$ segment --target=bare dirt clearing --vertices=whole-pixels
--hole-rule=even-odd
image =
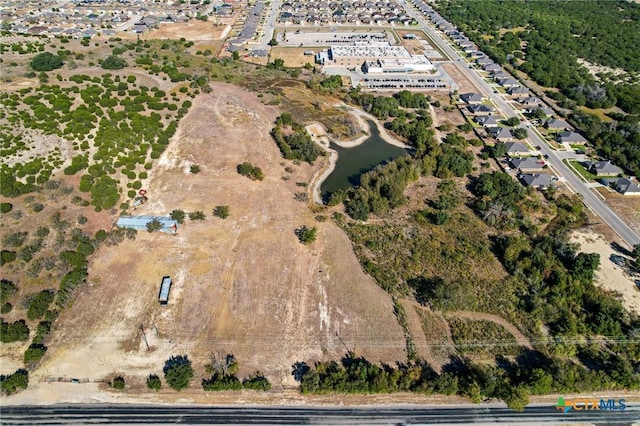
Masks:
[[[90,283],[79,292],[73,307],[61,316],[41,367],[34,373],[36,383],[48,376],[61,376],[100,379],[117,372],[140,384],[149,373],[161,373],[163,362],[172,354],[189,354],[199,375],[212,353],[234,353],[241,365],[239,377],[261,370],[277,388],[296,385],[290,373],[293,362],[340,357],[349,348],[373,361],[391,362],[405,359],[403,333],[394,316],[391,300],[361,269],[346,235],[330,221],[319,223],[305,204],[295,200],[296,182],[308,182],[318,166],[298,165],[290,174],[283,169],[286,164],[268,133],[278,112],[262,104],[256,95],[227,84],[214,84],[212,94],[197,97],[192,108],[144,187],[149,189],[149,201],[135,214],[168,214],[172,209],[201,210],[208,214],[205,222],[187,222],[175,236],[139,232],[136,241],[126,241],[115,247],[102,247],[90,264]],[[236,172],[236,165],[246,160],[264,170],[265,181],[252,182]],[[307,247],[298,242],[293,229],[303,224],[318,226],[318,240]],[[168,307],[159,307],[156,299],[161,276],[170,274],[174,280]],[[231,216],[224,221],[210,216],[215,205],[229,204]],[[201,173],[188,174],[189,164],[199,164]],[[150,348],[147,352],[140,326],[144,327]],[[26,393],[39,391],[37,385]],[[195,396],[204,391],[193,389]]]
[[[459,69],[457,64],[443,64],[442,67],[447,73],[457,84],[459,93],[481,92],[475,84],[465,76],[463,72]]]
[[[314,46],[313,48],[293,47],[273,47],[271,51],[271,59],[280,58],[284,60],[284,65],[288,67],[302,67],[306,64],[314,64],[314,54],[305,55],[304,52],[317,52],[327,48],[329,46],[319,47]]]
[[[196,20],[192,20],[185,23],[175,23],[159,25],[158,29],[153,29],[140,38],[149,40],[156,39],[178,39],[183,38],[189,41],[220,40],[224,39],[228,34],[230,30],[230,26],[226,24],[216,25],[212,22]]]
[[[624,262],[627,258],[621,253],[613,249],[611,245],[603,236],[591,231],[575,231],[571,237],[570,242],[580,244],[580,251],[587,253],[598,253],[600,256],[600,267],[596,272],[596,285],[619,294],[621,297],[625,308],[636,313],[640,314],[640,291],[634,281],[640,279],[640,274],[632,275],[628,268],[617,264]]]

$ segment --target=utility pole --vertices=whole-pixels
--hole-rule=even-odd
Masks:
[[[351,352],[349,348],[343,340],[339,334],[337,330],[335,333],[338,338],[340,341],[345,347],[348,353],[352,353]]]
[[[143,336],[147,349],[148,352],[149,348],[149,347],[146,335],[142,324],[140,325],[140,329],[142,332]]]

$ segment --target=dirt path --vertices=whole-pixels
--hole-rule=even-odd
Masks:
[[[430,345],[425,336],[422,326],[422,320],[415,310],[424,308],[417,303],[407,299],[400,299],[401,302],[405,310],[409,327],[409,332],[413,340],[419,357],[425,360],[434,368],[438,368],[440,363],[432,353]]]
[[[518,343],[530,349],[534,349],[528,338],[521,333],[516,327],[502,317],[486,313],[466,311],[448,311],[442,313],[445,318],[450,317],[462,318],[474,320],[479,320],[490,321],[503,327],[507,331],[512,334]]]

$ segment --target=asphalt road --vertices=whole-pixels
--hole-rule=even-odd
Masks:
[[[455,407],[416,406],[398,407],[383,406],[358,408],[340,407],[245,407],[239,406],[217,407],[202,406],[130,405],[121,405],[21,406],[1,407],[2,425],[26,424],[33,425],[56,424],[167,424],[171,423],[194,424],[309,424],[336,425],[384,425],[429,424],[451,425],[464,424],[494,424],[589,423],[631,425],[640,421],[640,406],[629,406],[623,411],[610,411],[600,410],[560,412],[552,404],[527,407],[522,413],[497,405],[467,405]]]
[[[459,68],[497,107],[506,117],[516,116],[522,119],[523,124],[529,132],[529,141],[534,147],[541,146],[538,150],[542,154],[548,156],[548,162],[559,178],[575,193],[579,194],[586,206],[606,223],[631,247],[640,243],[640,236],[607,206],[601,197],[593,192],[590,188],[563,163],[557,154],[535,130],[534,126],[511,104],[499,93],[495,93],[493,87],[477,72],[469,67],[469,63],[463,58],[458,53],[441,34],[430,25],[422,14],[414,10],[409,3],[400,0],[410,15],[415,18],[420,25],[427,33],[438,48],[456,64]]]

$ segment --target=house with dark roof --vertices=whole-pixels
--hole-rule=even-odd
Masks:
[[[615,187],[616,191],[623,195],[628,196],[640,196],[640,185],[627,178],[619,178],[615,183]]]
[[[514,170],[518,170],[523,173],[533,173],[542,171],[544,167],[544,162],[532,157],[527,157],[523,158],[515,158],[510,160],[510,165]]]
[[[483,100],[483,96],[479,93],[466,93],[461,95],[460,94],[460,99],[469,105],[477,105],[481,104]]]
[[[504,78],[506,79],[501,79],[497,81],[499,85],[506,88],[515,87],[517,87],[521,84],[514,78]]]
[[[529,148],[524,144],[520,142],[507,142],[506,145],[506,153],[511,157],[517,156],[530,155]]]
[[[486,105],[470,105],[469,104],[468,109],[472,114],[477,115],[490,115],[494,112],[494,108],[490,106]]]
[[[571,128],[569,124],[562,120],[554,118],[547,120],[544,125],[546,129],[555,131],[562,130],[567,130]]]
[[[609,161],[600,161],[591,163],[589,170],[591,173],[597,176],[616,176],[622,174],[623,170],[619,167],[613,164]]]
[[[546,174],[536,173],[531,174],[526,174],[522,175],[521,179],[524,185],[532,187],[538,189],[545,188],[550,186],[554,183],[551,179],[550,175]]]
[[[499,142],[509,142],[513,140],[513,136],[511,132],[508,128],[502,127],[490,127],[486,129],[488,133]]]
[[[489,64],[488,64],[483,67],[485,71],[491,72],[496,71],[501,71],[502,69],[500,65],[493,63]]]
[[[560,132],[556,134],[556,138],[559,143],[581,144],[585,144],[587,141],[583,136],[578,133],[571,131],[563,131],[565,132]]]
[[[475,116],[474,119],[475,122],[485,127],[491,127],[498,126],[499,122],[498,117],[492,115],[490,116]]]
[[[517,87],[513,87],[508,90],[508,94],[514,97],[520,97],[527,96],[529,93],[529,89],[525,87],[519,86]]]

